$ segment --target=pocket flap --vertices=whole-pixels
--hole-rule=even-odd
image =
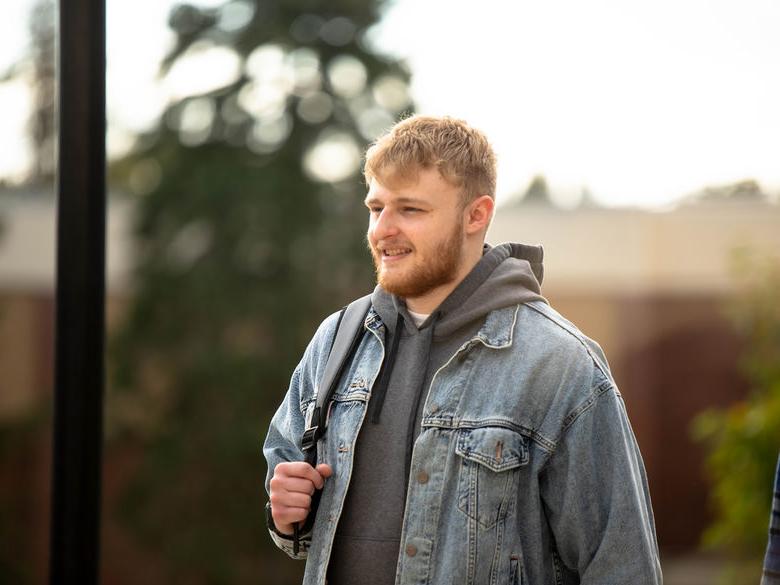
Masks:
[[[364,402],[368,400],[368,388],[367,381],[363,378],[358,377],[352,380],[348,385],[344,384],[335,391],[331,399],[336,402],[362,401]]]
[[[529,458],[526,438],[517,432],[501,427],[485,427],[480,428],[461,430],[456,445],[456,453],[465,459],[479,463],[497,472],[503,471],[527,464]]]

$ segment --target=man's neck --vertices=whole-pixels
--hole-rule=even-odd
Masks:
[[[431,314],[456,287],[462,279],[460,279],[444,285],[442,285],[420,297],[410,297],[405,299],[408,309],[416,313],[425,314]]]

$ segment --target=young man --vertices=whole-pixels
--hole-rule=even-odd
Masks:
[[[316,469],[302,461],[301,437],[312,416],[318,385],[336,331],[337,314],[323,321],[293,374],[289,392],[273,418],[265,444],[271,537],[288,555],[307,559],[304,585],[471,583],[641,585],[662,583],[654,525],[643,463],[620,396],[600,348],[552,309],[541,295],[542,249],[519,244],[487,245],[483,241],[494,210],[495,156],[483,134],[459,120],[418,116],[400,122],[368,150],[365,169],[369,223],[367,237],[378,279],[359,345],[338,384],[329,409],[329,428],[319,445]],[[303,522],[315,513],[313,527],[302,534],[299,554],[293,551],[294,524]],[[311,510],[313,493],[322,488],[318,509]]]

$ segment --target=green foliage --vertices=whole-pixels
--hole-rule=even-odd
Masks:
[[[770,200],[770,196],[764,191],[759,183],[753,179],[747,179],[732,183],[707,187],[693,194],[691,199],[701,201],[724,201],[728,200],[763,201],[765,202]]]
[[[22,585],[33,582],[33,566],[34,552],[30,550],[28,544],[34,529],[30,524],[27,513],[30,508],[30,488],[34,475],[31,470],[30,462],[39,457],[39,449],[42,433],[50,422],[50,414],[47,409],[39,408],[34,411],[0,421],[0,583]],[[0,319],[4,307],[0,303]]]
[[[110,169],[114,184],[137,194],[135,236],[139,254],[126,314],[111,342],[107,461],[129,450],[143,451],[140,465],[109,515],[115,515],[173,582],[297,582],[302,568],[271,547],[263,516],[265,471],[260,447],[271,416],[286,390],[291,372],[320,319],[372,285],[371,264],[364,242],[366,219],[362,202],[365,192],[357,164],[348,172],[332,173],[344,161],[324,156],[319,174],[306,161],[319,146],[353,144],[355,153],[364,148],[378,121],[392,122],[408,104],[403,98],[408,77],[400,65],[366,49],[363,34],[377,19],[378,2],[277,0],[262,2],[232,2],[218,8],[178,6],[169,19],[178,41],[163,68],[171,67],[198,47],[221,45],[235,52],[243,62],[260,63],[260,72],[248,68],[229,85],[170,104],[158,129],[139,139],[139,149]],[[278,568],[260,567],[264,557],[273,558]],[[262,66],[278,68],[265,76]]]
[[[552,201],[549,186],[546,178],[542,175],[535,175],[531,180],[522,195],[514,197],[504,205],[515,207],[529,205],[536,206],[548,206],[552,205]]]
[[[713,482],[712,502],[716,519],[703,536],[705,545],[722,549],[736,559],[725,579],[729,583],[757,582],[757,569],[766,546],[768,521],[772,495],[772,485],[780,441],[780,306],[777,301],[780,288],[780,266],[776,259],[757,260],[742,252],[737,258],[738,272],[745,285],[730,311],[736,327],[745,340],[746,348],[742,361],[743,370],[752,384],[752,391],[747,400],[722,411],[712,410],[701,414],[694,422],[694,435],[708,447],[707,468]]]
[[[47,194],[54,194],[50,187],[55,179],[56,162],[55,158],[57,134],[55,119],[56,57],[56,15],[55,2],[51,0],[35,0],[30,9],[28,28],[30,44],[27,54],[9,67],[6,71],[0,71],[0,85],[10,81],[24,80],[31,90],[30,109],[27,127],[33,155],[30,167],[24,179],[28,184],[39,184]]]
[[[531,204],[550,204],[550,199],[549,188],[545,177],[541,175],[537,175],[532,179],[521,200],[522,203]]]

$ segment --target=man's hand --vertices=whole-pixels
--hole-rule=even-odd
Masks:
[[[277,530],[285,535],[293,535],[293,525],[306,519],[310,511],[311,498],[316,489],[322,489],[326,479],[333,474],[332,468],[326,464],[319,464],[315,469],[305,462],[285,462],[277,464],[274,470],[274,474],[270,481],[270,499],[272,516]]]

